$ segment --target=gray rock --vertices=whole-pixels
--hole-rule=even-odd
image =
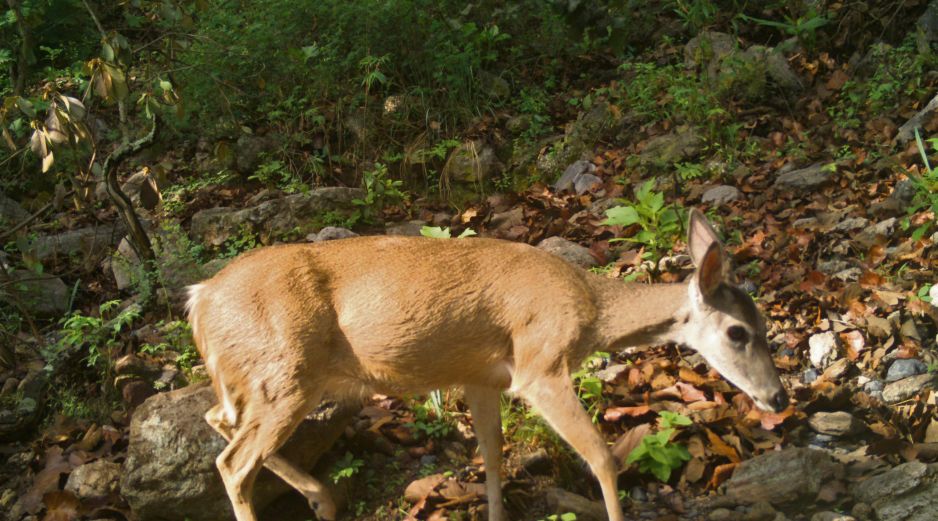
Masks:
[[[811,521],[856,521],[855,517],[848,515],[830,511],[829,511],[815,513],[811,518]]]
[[[908,377],[926,373],[928,369],[926,364],[920,360],[916,359],[898,359],[891,364],[888,370],[885,378],[886,382],[892,382],[903,379]]]
[[[564,172],[554,185],[553,188],[555,192],[559,192],[571,190],[575,188],[576,181],[581,177],[585,175],[592,175],[596,170],[596,166],[589,161],[579,160],[574,162],[565,169]]]
[[[101,260],[111,253],[124,235],[124,227],[120,222],[106,225],[76,229],[52,235],[38,237],[29,246],[30,253],[39,261],[47,266],[54,265],[58,262],[64,263],[78,259],[80,266],[86,269],[96,269]]]
[[[260,235],[263,239],[288,233],[299,227],[310,226],[326,211],[352,211],[352,199],[363,197],[363,192],[359,189],[340,187],[322,187],[303,193],[294,194],[281,198],[266,201],[258,205],[242,209],[227,207],[219,207],[199,211],[192,217],[190,233],[195,239],[213,246],[219,246],[245,228]]]
[[[708,521],[733,521],[738,519],[738,513],[734,511],[730,510],[726,508],[717,508],[710,512],[707,517]]]
[[[533,452],[523,455],[520,460],[521,465],[524,470],[530,474],[535,475],[542,475],[549,474],[553,467],[553,461],[545,449],[541,448]]]
[[[306,237],[312,242],[321,242],[356,237],[360,235],[346,228],[331,226],[327,226],[322,229],[316,234],[311,234],[312,238]]]
[[[869,224],[869,220],[861,217],[850,217],[841,221],[834,226],[832,230],[840,232],[849,232],[856,229],[865,228]]]
[[[602,502],[592,501],[584,497],[559,488],[552,487],[547,489],[544,493],[546,502],[551,513],[557,514],[572,513],[576,514],[577,521],[607,521],[606,510]]]
[[[235,168],[242,174],[253,174],[261,162],[263,154],[268,153],[274,150],[279,146],[281,139],[274,136],[265,136],[243,135],[238,138],[235,148]]]
[[[603,186],[603,180],[597,176],[590,174],[583,174],[576,179],[574,183],[575,191],[577,195],[582,195],[586,193],[599,191]]]
[[[672,133],[654,137],[646,144],[639,157],[642,162],[647,163],[665,165],[670,165],[676,162],[692,158],[699,154],[703,149],[705,141],[696,129],[679,129]]]
[[[831,180],[832,174],[823,163],[817,163],[808,167],[779,174],[773,184],[775,188],[783,190],[791,190],[806,191],[815,189],[820,187],[827,183]]]
[[[770,79],[782,90],[788,92],[801,90],[803,85],[799,77],[794,71],[783,53],[774,48],[764,54],[766,71]]]
[[[878,237],[882,236],[887,238],[891,236],[898,222],[896,218],[889,218],[878,222],[874,225],[868,227],[859,233],[855,238],[856,241],[865,246],[871,246],[876,243]]]
[[[715,82],[719,76],[721,62],[727,57],[734,55],[737,50],[736,38],[728,34],[714,31],[701,31],[698,35],[688,41],[683,50],[685,65],[689,67],[701,67],[707,74],[707,78]]]
[[[926,387],[934,387],[936,380],[935,375],[931,374],[922,374],[909,377],[886,384],[882,392],[883,400],[889,403],[893,403],[902,401],[912,397]]]
[[[428,224],[421,220],[412,220],[408,221],[395,223],[389,223],[386,228],[385,232],[387,235],[406,236],[421,236],[421,229]]]
[[[844,411],[838,411],[836,412],[817,412],[811,415],[808,421],[809,426],[816,432],[836,437],[857,434],[865,429],[863,422],[859,420],[849,413]]]
[[[808,501],[815,499],[823,484],[833,479],[841,477],[843,473],[843,466],[834,460],[825,452],[806,448],[790,448],[779,451],[768,452],[742,462],[736,469],[733,475],[725,484],[726,495],[729,499],[740,503],[749,504],[764,501],[774,504],[793,502],[802,499]]]
[[[479,140],[465,142],[453,150],[443,168],[442,175],[450,181],[464,183],[483,183],[498,175],[504,170],[504,166],[499,161],[493,147]]]
[[[742,195],[740,191],[735,187],[727,185],[720,185],[709,189],[704,193],[701,200],[705,204],[710,204],[716,206],[722,206],[739,199]]]
[[[743,516],[743,521],[773,521],[775,518],[777,513],[770,503],[765,501],[759,501],[750,507]]]
[[[817,380],[820,375],[819,371],[814,368],[810,368],[803,371],[802,379],[803,383],[808,384],[812,383]]]
[[[871,206],[870,211],[875,214],[896,216],[905,214],[906,210],[913,200],[916,192],[915,186],[911,180],[907,179],[903,179],[896,184],[892,193],[884,200]]]
[[[0,221],[7,226],[12,226],[18,224],[24,220],[30,215],[19,203],[0,192]]]
[[[570,263],[585,269],[599,265],[594,257],[590,254],[590,250],[587,248],[561,237],[551,237],[541,241],[537,246],[538,248],[558,256]]]
[[[151,397],[136,410],[131,422],[129,444],[121,478],[121,493],[138,518],[153,521],[169,521],[187,518],[191,521],[232,520],[233,516],[230,503],[213,461],[227,444],[204,420],[204,413],[218,402],[210,386],[194,385],[185,388]],[[333,406],[322,408],[310,419],[305,420],[279,453],[300,468],[309,469],[343,432],[346,423],[357,411],[358,407]],[[287,485],[265,469],[259,475],[253,497],[258,511],[288,489]]]
[[[922,32],[927,41],[932,42],[938,41],[938,1],[932,0],[923,14],[918,18],[916,25]]]
[[[926,464],[915,461],[899,465],[880,474],[868,478],[849,489],[855,499],[871,505],[880,521],[932,521],[938,508],[938,464]]]
[[[927,105],[913,116],[899,128],[893,141],[898,145],[903,145],[914,139],[916,129],[921,129],[924,125],[926,121],[938,107],[938,94],[931,99]],[[933,9],[930,5],[929,10]]]
[[[141,261],[128,240],[124,237],[118,245],[117,253],[109,262],[111,271],[118,289],[119,290],[124,290],[131,287],[139,278],[141,274]]]
[[[551,138],[544,146],[537,147],[544,152],[538,155],[534,166],[546,178],[556,178],[568,166],[575,161],[587,158],[591,155],[598,141],[602,140],[604,136],[613,135],[619,126],[619,116],[612,110],[607,102],[601,101],[593,104],[589,110],[580,114],[575,122],[569,125],[563,137],[559,140]],[[513,164],[520,163],[513,160]]]
[[[26,270],[18,270],[10,273],[11,284],[5,289],[9,291],[0,292],[0,300],[14,304],[22,305],[26,312],[41,318],[56,318],[68,311],[70,296],[70,289],[60,278],[47,274],[39,274]]]
[[[101,498],[117,492],[118,488],[121,466],[120,464],[101,459],[84,464],[74,469],[69,476],[64,490],[73,493],[78,499],[88,499]]]
[[[128,197],[135,208],[142,208],[148,211],[152,210],[162,202],[162,197],[155,176],[151,175],[148,171],[144,170],[134,173],[120,188],[124,193]]]
[[[809,339],[809,357],[813,366],[819,369],[824,369],[834,361],[837,357],[837,339],[833,332],[828,331],[823,333],[814,334]]]

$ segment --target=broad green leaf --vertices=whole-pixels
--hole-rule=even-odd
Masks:
[[[420,231],[421,235],[425,237],[435,238],[440,239],[448,239],[452,237],[449,227],[442,228],[438,227],[423,226]]]
[[[470,228],[466,228],[457,238],[464,238],[474,236],[478,235],[477,234],[474,230]]]
[[[601,223],[605,225],[611,225],[628,226],[636,223],[640,221],[640,218],[635,208],[631,206],[620,206],[618,207],[611,208],[605,211],[607,218]]]

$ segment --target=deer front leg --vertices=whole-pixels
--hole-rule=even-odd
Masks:
[[[493,388],[474,386],[464,386],[464,398],[472,415],[473,427],[479,442],[479,448],[484,461],[486,476],[486,491],[489,513],[489,521],[508,521],[503,502],[500,479],[502,439],[500,409],[500,391]]]
[[[566,375],[540,375],[536,378],[532,378],[521,388],[517,389],[518,394],[528,401],[551,426],[587,463],[598,480],[602,490],[605,505],[610,521],[624,521],[624,515],[618,499],[616,463],[608,447],[584,410],[572,387],[570,377]]]

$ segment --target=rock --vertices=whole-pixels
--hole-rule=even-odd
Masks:
[[[312,242],[323,242],[325,241],[336,240],[359,236],[360,235],[346,228],[331,226],[323,227],[317,234],[312,234],[306,238]]]
[[[506,80],[499,76],[484,70],[479,70],[476,75],[476,79],[482,92],[493,98],[502,99],[507,99],[511,94],[510,84]]]
[[[763,501],[759,501],[751,506],[743,516],[742,521],[771,521],[775,519],[777,513],[770,503]]]
[[[871,213],[884,216],[889,215],[895,216],[904,215],[908,207],[912,202],[916,193],[916,188],[912,181],[908,179],[903,179],[896,184],[891,194],[883,201],[873,204],[870,208]]]
[[[938,94],[931,99],[927,105],[913,116],[899,128],[893,142],[900,146],[905,144],[914,139],[916,129],[922,129],[925,123],[931,115],[938,107]],[[928,9],[933,9],[930,5]],[[920,134],[924,133],[920,130]]]
[[[889,218],[875,224],[865,229],[856,236],[854,240],[862,245],[869,247],[875,244],[880,236],[889,238],[891,236],[898,221],[896,218]]]
[[[811,517],[811,521],[856,521],[856,518],[852,516],[835,512],[826,511],[816,513]]]
[[[886,384],[882,392],[883,400],[889,403],[893,403],[902,401],[912,397],[927,386],[934,387],[935,383],[935,375],[931,374],[922,374],[909,377]]]
[[[830,181],[833,173],[822,163],[817,163],[808,167],[791,171],[777,175],[773,187],[782,190],[786,190],[807,191],[816,189]]]
[[[483,183],[499,175],[504,170],[504,166],[499,161],[496,155],[494,147],[479,140],[465,142],[451,152],[442,170],[442,175],[451,181],[465,183]]]
[[[546,450],[541,447],[534,452],[523,455],[520,460],[521,465],[524,470],[530,474],[535,475],[545,475],[550,473],[553,467],[553,462]]]
[[[280,143],[280,139],[273,136],[265,136],[243,135],[238,138],[234,148],[235,152],[235,167],[238,172],[244,175],[253,174],[257,168],[261,163],[263,154],[273,151]]]
[[[421,236],[421,229],[428,224],[424,221],[420,220],[411,220],[411,221],[392,223],[388,224],[385,230],[386,235],[405,236]]]
[[[234,519],[229,501],[213,461],[227,444],[203,419],[205,412],[217,403],[211,386],[193,385],[185,388],[153,396],[137,409],[131,421],[129,443],[121,477],[121,493],[138,518],[156,521],[187,518],[191,521],[205,521]],[[343,431],[346,423],[357,413],[357,407],[332,406],[319,409],[312,420],[307,418],[279,453],[300,468],[309,469]],[[266,470],[262,470],[255,487],[254,503],[259,510],[289,487]]]
[[[588,175],[594,178],[599,179],[593,174],[596,170],[596,166],[589,161],[582,160],[578,160],[567,167],[564,172],[554,185],[553,188],[555,192],[569,191],[575,188],[577,180],[583,176]]]
[[[60,278],[46,274],[39,274],[26,270],[17,270],[10,273],[10,278],[13,283],[8,286],[10,293],[0,290],[0,299],[6,302],[22,305],[26,312],[41,318],[58,318],[68,311],[70,300],[70,289]]]
[[[857,519],[864,521],[868,520],[872,517],[873,511],[871,506],[864,502],[856,502],[851,510],[851,514]]]
[[[19,203],[0,192],[0,223],[9,228],[25,220],[30,215]]]
[[[513,116],[506,121],[505,126],[506,130],[515,135],[520,134],[530,128],[532,117],[529,115],[523,114],[521,115]]]
[[[685,65],[689,67],[699,66],[707,72],[708,78],[714,81],[719,77],[720,65],[723,59],[734,54],[737,49],[736,39],[729,34],[713,31],[701,31],[698,35],[688,41],[683,50]]]
[[[124,193],[128,197],[135,208],[141,208],[150,211],[157,207],[162,201],[162,197],[158,185],[154,176],[144,169],[135,173],[122,185],[121,189]]]
[[[18,385],[12,399],[0,400],[0,440],[19,440],[21,435],[28,434],[29,431],[43,415],[44,409],[43,405],[47,397],[47,372],[40,369],[34,369],[34,372],[28,373]]]
[[[69,476],[65,486],[65,490],[74,494],[77,498],[85,500],[105,497],[116,492],[118,488],[121,466],[120,464],[101,459],[84,464],[74,469]]]
[[[544,492],[544,496],[550,512],[556,514],[572,513],[576,514],[577,521],[607,521],[606,510],[602,502],[592,501],[584,497],[553,486]]]
[[[220,246],[227,240],[245,229],[261,235],[262,240],[289,233],[296,229],[312,225],[326,211],[349,211],[353,209],[352,200],[364,196],[362,190],[342,187],[322,187],[303,193],[294,194],[264,202],[255,206],[241,209],[226,207],[220,207],[202,210],[192,216],[190,232],[194,239],[213,246]]]
[[[800,91],[803,87],[802,82],[798,76],[794,71],[783,53],[777,50],[769,50],[764,54],[765,62],[765,69],[768,77],[784,92]]]
[[[135,282],[139,282],[139,279],[142,274],[141,269],[141,261],[126,237],[119,242],[117,253],[110,261],[110,267],[118,290],[124,290],[130,288]]]
[[[69,262],[73,259],[79,260],[82,268],[88,270],[96,270],[100,261],[109,255],[124,236],[123,224],[118,223],[113,224],[75,229],[57,234],[39,237],[32,242],[28,248],[31,255],[48,267],[59,261],[63,263]]]
[[[834,231],[846,233],[856,229],[864,228],[869,225],[869,220],[861,217],[851,217],[843,220],[836,224],[832,229]]]
[[[804,371],[802,375],[802,381],[806,384],[810,384],[817,380],[819,376],[818,370],[813,368],[809,368]]]
[[[837,340],[834,332],[825,332],[812,335],[809,339],[809,357],[813,366],[819,369],[824,369],[834,361],[837,357]]]
[[[730,499],[740,503],[749,504],[764,501],[774,504],[793,502],[802,499],[810,501],[816,498],[822,486],[832,480],[842,476],[844,466],[833,460],[826,452],[805,448],[790,448],[779,451],[767,452],[740,463],[733,475],[725,484],[726,496]]]
[[[536,247],[558,256],[570,263],[585,269],[599,265],[591,254],[589,249],[566,239],[559,237],[551,237],[541,241]]]
[[[709,204],[715,206],[722,206],[737,200],[741,197],[741,193],[736,187],[725,185],[718,185],[707,190],[703,195],[701,201],[705,204]]]
[[[563,137],[558,140],[554,139],[552,146],[537,146],[543,152],[538,155],[534,166],[544,177],[550,179],[558,177],[565,168],[574,162],[591,156],[597,142],[601,141],[606,135],[614,135],[619,125],[620,118],[617,112],[613,111],[608,103],[604,101],[598,101],[586,112],[580,113],[576,121],[569,125]]]
[[[856,500],[869,504],[875,512],[878,520],[883,521],[932,521],[938,505],[938,464],[926,464],[916,461],[899,465],[880,474],[868,478],[853,486],[850,490]]]
[[[926,373],[928,369],[927,365],[920,360],[916,359],[900,359],[894,361],[890,366],[887,372],[885,382],[892,382],[909,377]]]
[[[654,137],[648,141],[639,156],[640,161],[646,163],[669,166],[676,162],[692,158],[699,154],[703,149],[705,141],[696,129],[690,128],[678,129],[672,133]]]
[[[849,360],[845,358],[841,358],[830,365],[824,370],[823,375],[824,379],[828,381],[838,381],[848,374],[851,368],[851,364]]]
[[[928,42],[933,42],[938,41],[938,1],[932,0],[928,5],[925,11],[918,19],[916,23],[917,27],[921,30],[923,35]]]
[[[710,512],[707,517],[708,521],[735,521],[738,517],[738,513],[734,511],[730,510],[726,508],[717,508]]]
[[[809,426],[816,432],[832,436],[847,436],[859,433],[865,429],[864,423],[847,412],[843,411],[837,412],[815,412],[808,420]]]
[[[884,383],[879,380],[871,380],[863,384],[863,390],[872,396],[877,398],[882,399],[882,392],[884,388]]]
[[[156,393],[154,386],[142,378],[132,377],[131,378],[119,379],[117,386],[120,390],[123,401],[130,409],[134,409],[139,406]]]

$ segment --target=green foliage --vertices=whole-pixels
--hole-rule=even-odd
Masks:
[[[814,5],[809,5],[805,12],[799,15],[786,15],[783,21],[770,20],[753,17],[743,14],[738,15],[742,20],[777,29],[790,36],[797,37],[800,42],[809,48],[813,48],[815,43],[817,30],[826,25],[829,21],[824,14],[819,13]]]
[[[575,384],[577,395],[586,408],[595,424],[598,420],[599,415],[602,411],[603,400],[602,395],[603,385],[603,381],[593,374],[594,368],[597,364],[609,358],[609,354],[604,352],[596,352],[585,360],[581,368],[572,375]]]
[[[222,258],[233,258],[244,252],[255,248],[260,245],[257,235],[248,224],[241,223],[239,227],[238,233],[228,238],[223,245],[223,250],[220,256]]]
[[[417,433],[421,433],[429,438],[436,439],[443,439],[450,435],[454,429],[453,420],[450,413],[445,409],[441,392],[438,390],[432,392],[425,402],[414,402],[412,408],[415,417],[415,421],[407,426]]]
[[[549,515],[541,520],[539,521],[576,521],[577,517],[575,513],[568,512],[561,514],[553,514]]]
[[[191,327],[186,320],[174,320],[167,323],[161,321],[156,324],[156,328],[160,331],[165,341],[154,345],[147,343],[140,346],[140,353],[155,354],[171,351],[178,353],[174,361],[181,370],[188,373],[200,359],[199,355],[192,338]]]
[[[641,472],[653,474],[656,478],[663,482],[667,482],[670,478],[672,470],[679,468],[684,461],[688,461],[692,458],[684,445],[670,441],[676,430],[674,426],[684,426],[691,425],[692,421],[685,416],[667,411],[661,411],[659,420],[661,429],[657,433],[646,435],[638,446],[627,457],[626,463],[631,464],[637,463]]]
[[[924,169],[921,176],[909,175],[916,190],[912,203],[907,209],[907,213],[911,215],[924,210],[930,210],[932,219],[916,227],[910,236],[913,240],[918,241],[935,226],[935,217],[938,213],[938,170],[931,168],[925,145],[916,127],[915,134],[917,147],[923,162]],[[938,137],[927,140],[934,151],[938,151]],[[902,223],[903,229],[909,229],[911,225],[910,221],[907,217]]]
[[[358,208],[354,220],[372,223],[385,207],[405,200],[407,196],[402,190],[403,182],[399,180],[393,180],[388,177],[388,171],[386,165],[376,162],[374,168],[363,173],[362,186],[366,193],[362,199],[355,199],[351,202]]]
[[[249,176],[249,179],[258,181],[270,187],[279,189],[287,193],[294,193],[309,189],[303,180],[287,167],[281,160],[275,159],[268,159],[259,165],[253,174]]]
[[[421,235],[425,237],[443,239],[448,239],[452,238],[451,232],[449,227],[437,227],[423,226],[420,231]],[[466,228],[457,238],[459,239],[478,235],[475,231],[470,228]]]
[[[85,347],[88,352],[84,359],[88,367],[99,369],[104,375],[109,375],[113,365],[110,359],[110,350],[117,345],[119,334],[139,317],[139,308],[130,305],[116,314],[112,313],[120,306],[120,301],[112,300],[99,305],[99,316],[86,316],[76,312],[63,320],[60,340],[54,345],[53,350],[44,353],[47,371],[54,369],[62,354],[71,349]]]
[[[655,180],[647,180],[635,193],[635,203],[623,199],[624,205],[608,209],[605,213],[607,217],[602,223],[606,225],[627,227],[638,224],[641,230],[631,238],[613,239],[609,242],[626,241],[640,244],[646,247],[645,258],[656,259],[665,251],[669,250],[682,231],[682,220],[679,208],[672,204],[668,205],[664,204],[664,194],[653,190]]]
[[[339,483],[341,480],[349,478],[359,473],[364,464],[363,460],[355,458],[351,452],[346,452],[342,458],[336,462],[330,474],[330,477],[334,483]]]

